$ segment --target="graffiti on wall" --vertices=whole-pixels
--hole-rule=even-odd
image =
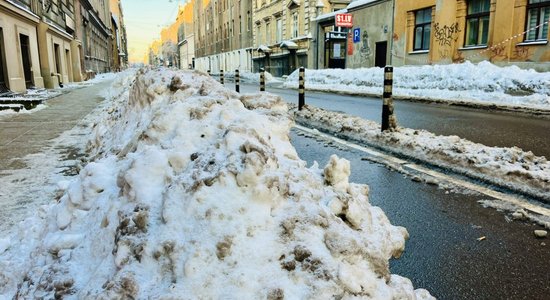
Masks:
[[[371,56],[371,52],[370,41],[367,31],[365,30],[362,35],[362,45],[360,49],[360,53],[361,57],[366,58],[370,57]]]
[[[501,44],[500,45],[496,45],[489,48],[490,53],[490,60],[492,61],[497,58],[507,58],[506,50],[506,46]]]
[[[531,55],[530,50],[528,47],[516,46],[514,51],[514,55],[517,59],[528,60],[528,59],[530,56]]]
[[[447,25],[440,26],[442,25],[439,23],[435,23],[434,26],[434,36],[437,43],[441,46],[451,46],[452,41],[456,41],[458,38],[458,33],[462,31],[460,31],[458,23],[455,23],[449,26]]]

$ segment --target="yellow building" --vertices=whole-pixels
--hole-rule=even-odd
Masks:
[[[0,1],[0,94],[8,92],[25,92],[28,87],[44,87],[44,82],[40,72],[40,64],[36,29],[41,19],[35,14],[31,12],[30,4],[21,3],[20,5],[5,1]]]
[[[124,17],[121,2],[120,0],[110,0],[110,8],[112,19],[112,27],[113,39],[114,39],[112,47],[113,53],[112,55],[113,59],[113,67],[116,71],[127,67],[128,63],[128,54],[127,47],[126,28],[124,22]]]
[[[446,1],[426,0],[396,0],[395,8],[392,64],[399,65],[461,62],[467,60],[475,62],[487,60],[497,64],[514,64],[523,67],[531,67],[541,70],[550,70],[550,46],[548,42],[549,36],[550,0],[450,0]]]
[[[193,32],[193,10],[195,1],[192,0],[178,7],[178,13],[175,21],[166,27],[163,28],[160,33],[160,39],[152,42],[149,48],[148,63],[152,65],[158,65],[162,62],[164,65],[175,66],[180,66],[180,61],[178,45],[180,41],[179,38],[179,33],[183,30],[192,34]]]

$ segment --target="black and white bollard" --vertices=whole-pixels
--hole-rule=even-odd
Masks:
[[[235,69],[235,88],[237,93],[241,92],[240,91],[240,76],[238,68],[236,71]]]
[[[384,86],[383,99],[382,118],[381,131],[391,130],[395,129],[396,125],[395,117],[393,115],[393,101],[392,97],[393,81],[393,66],[386,66],[384,69]]]
[[[300,67],[299,72],[299,86],[298,109],[301,110],[305,104],[305,69],[304,67]]]
[[[224,84],[224,71],[222,70],[220,70],[220,82],[223,86]]]
[[[264,68],[260,68],[260,91],[265,91],[265,72]]]
[[[211,70],[207,70],[208,77],[209,76],[211,76]]]

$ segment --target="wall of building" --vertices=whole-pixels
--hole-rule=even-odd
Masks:
[[[5,57],[1,58],[5,67],[5,78],[7,86],[13,92],[26,92],[26,83],[23,66],[20,39],[20,35],[28,36],[30,44],[30,57],[32,84],[37,87],[44,87],[44,83],[40,71],[40,65],[36,29],[40,19],[35,15],[29,12],[16,7],[4,1],[0,5],[0,27],[2,31],[4,55]]]
[[[210,70],[212,74],[219,74],[220,70],[224,70],[226,72],[232,72],[238,68],[241,72],[252,72],[251,57],[251,49],[240,49],[234,51],[217,54],[204,57],[195,58],[195,69],[200,70],[205,72]]]
[[[76,6],[79,8],[75,17],[77,26],[76,34],[76,38],[82,42],[83,68],[83,72],[87,73],[88,78],[94,75],[90,74],[107,72],[111,71],[112,55],[111,22],[108,0],[75,0]]]
[[[253,43],[253,28],[252,19],[253,15],[252,0],[243,0],[239,1],[231,0],[196,0],[194,8],[194,15],[195,65],[197,69],[204,71],[209,69],[216,72],[221,69],[228,70],[234,70],[240,66],[242,71],[249,71],[251,67],[250,62],[250,48]]]
[[[190,34],[192,35],[187,36],[185,40],[185,42],[180,43],[179,48],[180,64],[180,68],[183,69],[191,69],[193,64],[194,54],[195,50],[194,45],[194,35]]]
[[[471,47],[465,46],[467,5],[466,0],[441,1],[431,0],[420,0],[416,1],[396,0],[395,16],[394,53],[394,65],[465,62],[465,60],[476,62],[487,60],[500,65],[514,64],[523,67],[544,70],[550,70],[550,46],[547,42],[525,42],[524,33],[527,29],[527,0],[490,0],[490,15],[488,41],[486,45]],[[413,51],[415,17],[414,11],[432,6],[432,29],[429,51]]]
[[[351,30],[351,35],[348,41],[348,47],[352,46],[352,51],[347,50],[346,65],[347,68],[375,67],[376,47],[377,43],[382,43],[386,42],[387,48],[385,56],[388,63],[390,62],[391,53],[392,23],[393,6],[392,1],[376,1],[367,5],[348,10],[353,19],[353,27]],[[355,28],[359,30],[358,42],[354,42],[353,36]]]

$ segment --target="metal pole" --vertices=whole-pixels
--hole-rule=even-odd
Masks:
[[[223,86],[224,84],[224,71],[222,70],[220,70],[220,82]]]
[[[299,110],[303,110],[302,109],[305,104],[305,69],[304,67],[300,67],[299,72],[299,97],[298,106]]]
[[[383,102],[382,117],[382,121],[381,130],[384,131],[390,129],[395,129],[395,121],[390,123],[390,119],[394,119],[393,114],[393,101],[392,97],[393,79],[393,66],[386,66],[384,69],[384,83]]]
[[[240,85],[239,87],[240,81],[240,76],[239,71],[237,68],[235,71],[235,88],[237,93],[241,92],[240,91]]]
[[[265,70],[266,69],[262,68],[260,70],[260,91],[265,91]]]

